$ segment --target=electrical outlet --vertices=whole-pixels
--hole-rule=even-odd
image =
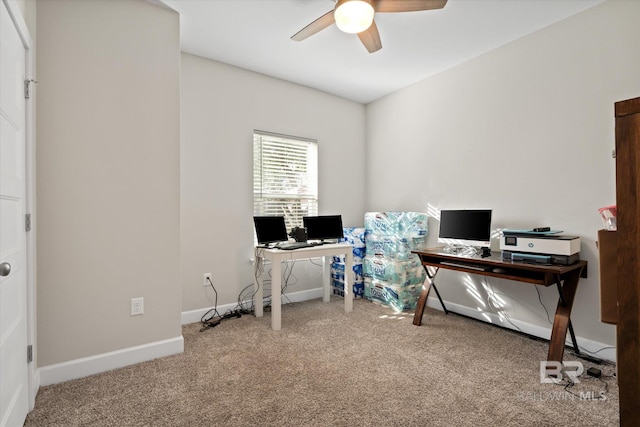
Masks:
[[[203,276],[203,286],[209,286],[211,283],[212,285],[212,273],[204,273]]]
[[[132,316],[136,315],[140,315],[144,314],[144,298],[132,298],[131,301],[131,314]]]

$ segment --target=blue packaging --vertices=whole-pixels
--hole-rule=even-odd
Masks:
[[[333,262],[331,265],[331,277],[339,280],[344,281],[345,264],[342,262]],[[354,281],[357,282],[363,280],[363,264],[359,263],[353,265],[353,270],[355,278]]]
[[[354,246],[354,248],[363,248],[365,245],[365,227],[345,227],[343,229],[344,239],[341,239],[341,241],[346,242]]]
[[[331,285],[333,289],[333,294],[338,295],[344,297],[344,281],[334,280],[332,278]],[[359,297],[364,298],[364,280],[359,282],[355,282],[352,287],[354,297]]]

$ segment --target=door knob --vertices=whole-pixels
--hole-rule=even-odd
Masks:
[[[9,263],[5,262],[4,262],[0,264],[0,276],[4,277],[9,275],[11,270],[11,266]]]

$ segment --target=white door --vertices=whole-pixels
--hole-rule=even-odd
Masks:
[[[26,50],[3,1],[1,7],[0,85],[0,427],[22,426],[28,411],[29,392],[27,354],[27,294],[26,271],[25,194],[26,190],[25,173],[25,105],[24,90]]]

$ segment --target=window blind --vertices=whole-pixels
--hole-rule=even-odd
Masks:
[[[316,216],[318,211],[317,160],[317,142],[313,140],[259,131],[254,131],[254,159],[253,172],[254,216],[284,216],[286,226],[288,231],[295,227],[303,227],[302,216]]]

